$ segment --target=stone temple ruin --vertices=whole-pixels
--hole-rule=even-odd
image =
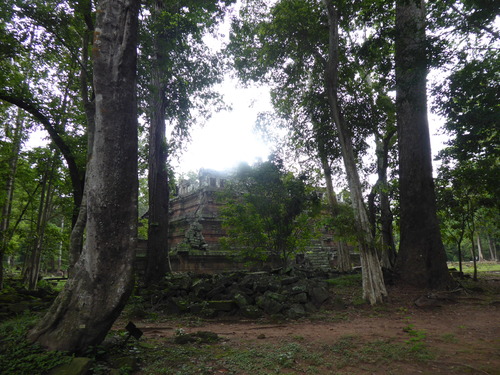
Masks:
[[[197,183],[185,180],[179,183],[177,196],[173,197],[170,202],[170,230],[169,237],[170,261],[173,271],[189,271],[207,273],[212,273],[243,268],[243,264],[236,264],[227,251],[221,248],[219,241],[225,234],[219,214],[221,203],[217,201],[217,193],[221,191],[231,177],[230,173],[204,169],[200,169]],[[337,245],[331,233],[325,232],[321,239],[313,242],[303,254],[297,254],[297,263],[306,263],[315,267],[329,268],[334,260],[337,250]],[[139,244],[138,254],[145,253],[146,244],[144,240]]]

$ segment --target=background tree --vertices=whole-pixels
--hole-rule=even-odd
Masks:
[[[4,271],[3,267],[4,257],[7,251],[9,243],[9,232],[11,224],[12,209],[14,198],[15,183],[19,161],[21,153],[21,147],[23,140],[23,132],[25,125],[25,119],[21,110],[14,111],[8,106],[1,106],[1,120],[4,125],[1,132],[0,154],[2,155],[0,181],[5,188],[0,191],[0,205],[1,209],[0,214],[0,291],[3,287]],[[15,112],[15,122],[9,115],[9,111],[12,116]]]
[[[65,160],[73,190],[74,208],[71,223],[74,228],[71,241],[72,263],[79,255],[82,245],[86,205],[81,203],[84,198],[84,182],[86,158],[85,141],[91,142],[94,117],[94,106],[91,85],[92,75],[89,59],[89,50],[93,28],[92,1],[65,2],[57,1],[44,2],[11,0],[1,4],[0,10],[6,22],[2,32],[9,47],[6,54],[1,56],[3,65],[0,77],[2,84],[0,99],[10,103],[27,112],[44,127]]]
[[[36,290],[39,276],[42,258],[42,252],[45,239],[45,235],[49,220],[53,210],[53,201],[57,175],[56,174],[58,167],[58,155],[50,150],[45,154],[37,155],[41,161],[39,165],[42,169],[40,175],[40,195],[38,199],[38,206],[34,230],[32,236],[32,242],[30,245],[29,250],[25,255],[23,270],[23,278],[29,290]]]
[[[340,12],[330,2],[320,3],[313,1],[288,1],[284,0],[266,8],[266,4],[253,2],[241,10],[242,20],[233,23],[229,51],[235,55],[235,66],[241,79],[245,81],[256,81],[272,85],[273,106],[283,113],[283,108],[297,108],[298,116],[292,116],[292,123],[304,113],[313,124],[326,121],[322,126],[334,127],[349,183],[350,188],[355,188],[352,198],[356,213],[360,219],[358,228],[366,228],[358,233],[367,233],[367,237],[360,235],[360,243],[374,245],[362,195],[362,188],[357,167],[358,151],[366,146],[363,140],[366,136],[366,127],[356,127],[360,120],[354,116],[362,111],[367,102],[356,100],[352,94],[359,90],[351,84],[359,74],[347,58],[348,53],[344,53],[349,40],[347,36],[351,30],[349,21],[354,14],[347,4],[341,10],[342,33],[343,38],[339,38],[339,19],[336,12]],[[371,301],[381,300],[385,290],[380,270],[372,274],[368,269],[380,269],[376,256],[376,252],[366,251],[367,256],[363,262],[368,262],[366,267],[365,294]],[[357,110],[348,110],[349,102],[356,103]],[[330,156],[338,155],[337,150],[327,148]],[[299,147],[303,147],[302,139],[297,137]],[[324,116],[311,115],[315,112],[319,113],[323,112]]]
[[[74,273],[45,316],[30,332],[28,338],[48,348],[81,353],[90,346],[100,343],[121,311],[132,289],[132,269],[135,253],[137,217],[137,149],[136,55],[139,2],[134,0],[101,0],[98,7],[93,55],[94,67],[94,85],[96,96],[96,132],[93,151],[88,174],[88,213],[86,246],[75,267]]]
[[[147,4],[151,15],[142,19],[141,58],[141,82],[144,109],[149,124],[148,157],[148,186],[149,194],[147,263],[145,277],[147,284],[159,281],[168,269],[168,250],[166,246],[168,241],[169,173],[168,162],[170,155],[181,149],[184,139],[188,137],[190,125],[196,121],[195,112],[208,117],[211,111],[220,107],[220,97],[211,87],[222,80],[222,57],[208,46],[203,38],[207,32],[214,32],[215,28],[232,0],[221,1],[184,1],[181,6],[178,1],[156,0]],[[174,129],[167,140],[166,133],[166,121]]]
[[[226,247],[237,251],[240,259],[256,261],[271,261],[283,265],[287,265],[292,255],[304,250],[306,244],[310,243],[316,229],[314,217],[318,214],[319,200],[314,193],[308,189],[305,183],[305,177],[295,177],[292,173],[284,171],[282,161],[276,158],[253,167],[245,165],[240,166],[234,178],[234,182],[227,187],[222,200],[226,204],[221,210],[223,225],[227,232],[227,236],[224,240]]]

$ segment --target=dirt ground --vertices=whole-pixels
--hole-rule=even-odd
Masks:
[[[184,320],[163,322],[137,322],[138,327],[144,332],[145,338],[156,342],[167,341],[178,334],[180,327],[186,333],[209,331],[218,334],[223,340],[220,345],[243,351],[252,348],[268,348],[296,341],[310,352],[319,351],[324,362],[307,367],[298,363],[286,369],[269,371],[268,373],[299,374],[305,373],[322,374],[500,374],[500,278],[493,278],[489,281],[490,293],[461,292],[455,295],[450,294],[434,295],[432,299],[422,295],[421,291],[397,288],[390,288],[390,302],[381,306],[350,306],[323,311],[307,319],[281,322],[234,319],[218,320]],[[395,358],[382,354],[375,356],[355,355],[356,348],[368,354],[366,343],[393,343],[404,345],[424,346],[429,357],[419,361],[411,357]],[[339,342],[352,343],[348,351],[331,350],[333,362],[339,362],[344,352],[347,359],[341,366],[327,364],[328,353],[325,348],[339,348]],[[218,361],[209,374],[235,374],[234,370],[230,371]],[[241,375],[252,373],[241,371]],[[267,373],[262,371],[251,374]],[[300,362],[300,358],[293,361]]]

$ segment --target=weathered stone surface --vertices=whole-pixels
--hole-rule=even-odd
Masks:
[[[287,297],[281,294],[269,291],[268,291],[263,295],[266,297],[274,300],[281,303],[285,302],[286,298]]]
[[[239,294],[234,295],[234,297],[233,298],[238,307],[241,308],[250,304],[251,301],[250,300],[246,295],[238,293]]]
[[[193,283],[193,291],[195,295],[201,297],[205,297],[209,291],[213,289],[213,284],[205,280],[201,279]]]
[[[227,288],[223,285],[219,285],[208,292],[206,296],[207,299],[220,299],[224,293],[226,289]]]
[[[292,294],[296,294],[303,293],[307,292],[307,285],[304,283],[300,283],[302,284],[295,285],[291,287],[290,292]]]
[[[189,306],[189,312],[196,315],[200,313],[206,306],[206,302],[197,302],[199,303],[194,303]]]
[[[139,370],[138,359],[132,356],[120,356],[122,357],[110,358],[108,360],[113,368],[118,370],[119,372],[124,373],[130,373],[131,371],[135,371]]]
[[[300,268],[292,268],[281,271],[271,272],[236,272],[212,275],[187,273],[168,275],[165,280],[164,285],[160,290],[151,291],[147,290],[143,296],[145,301],[151,300],[156,308],[169,313],[178,314],[189,313],[211,318],[222,315],[237,314],[250,318],[260,317],[265,314],[274,316],[281,314],[289,318],[293,316],[302,317],[302,311],[309,313],[315,311],[330,298],[330,292],[324,280],[338,276],[331,273]],[[292,305],[302,305],[302,309],[296,307]]]
[[[251,319],[256,319],[261,317],[262,315],[262,310],[261,310],[256,306],[252,305],[248,305],[241,308],[241,314],[245,317]]]
[[[218,311],[228,312],[233,310],[237,307],[236,303],[232,300],[223,300],[219,301],[207,301],[207,304],[208,308]]]
[[[54,368],[50,370],[49,375],[87,375],[92,365],[93,360],[89,358],[83,357],[74,357],[70,363],[61,365]]]
[[[299,303],[304,304],[308,302],[308,297],[307,293],[300,293],[292,296],[291,297],[291,301],[295,303]]]
[[[330,294],[326,288],[322,287],[313,287],[310,293],[312,302],[314,305],[319,306],[327,300],[330,296]]]
[[[281,284],[284,285],[288,285],[293,284],[299,281],[300,281],[300,277],[296,276],[292,276],[294,277],[288,277],[281,280]]]
[[[293,304],[286,312],[286,316],[291,319],[297,319],[306,316],[306,311],[303,305],[301,304]]]
[[[257,306],[261,308],[265,313],[270,314],[276,314],[280,312],[284,308],[283,304],[268,296],[262,296],[257,299]]]

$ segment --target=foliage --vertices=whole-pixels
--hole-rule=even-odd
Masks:
[[[215,33],[216,26],[233,0],[215,1],[184,1],[181,6],[178,1],[164,0],[160,8],[156,10],[154,2],[145,2],[145,8],[149,10],[141,18],[139,47],[138,78],[139,110],[146,115],[146,120],[151,123],[154,107],[160,104],[153,101],[154,94],[159,94],[163,101],[162,107],[171,130],[167,142],[169,153],[181,151],[184,140],[189,139],[189,128],[194,124],[210,117],[212,111],[220,109],[224,107],[220,94],[213,89],[214,85],[221,82],[224,66],[221,54],[208,46],[204,37],[207,33]],[[158,87],[153,87],[154,64],[160,64],[161,75]]]
[[[437,107],[446,118],[445,130],[451,137],[446,146],[439,154],[439,158],[442,162],[438,172],[438,201],[440,208],[444,239],[452,241],[459,250],[464,237],[473,238],[478,227],[485,227],[493,238],[497,237],[500,230],[497,219],[499,212],[500,190],[496,176],[500,174],[500,150],[498,130],[496,124],[500,115],[500,111],[497,104],[500,99],[497,68],[500,62],[498,53],[486,53],[482,59],[463,62],[439,88],[441,101]]]
[[[223,225],[227,232],[227,236],[222,243],[227,247],[237,251],[243,259],[258,261],[264,261],[271,257],[277,258],[286,264],[289,260],[291,255],[303,251],[314,235],[315,229],[315,217],[318,213],[319,203],[318,197],[306,184],[306,176],[295,177],[292,173],[285,171],[279,159],[271,159],[252,168],[243,164],[237,171],[234,184],[229,184],[221,198],[225,202],[225,206],[221,211]]]
[[[325,216],[321,219],[326,228],[330,229],[335,230],[336,236],[335,234],[336,239],[343,241],[347,243],[356,243],[357,237],[356,227],[355,220],[355,214],[351,204],[347,202],[339,202],[336,208],[336,215],[331,215]]]
[[[257,82],[271,87],[271,98],[275,113],[260,113],[257,126],[269,136],[276,138],[271,129],[276,126],[286,131],[280,156],[284,159],[293,157],[293,162],[300,160],[301,167],[309,171],[315,171],[321,158],[339,174],[343,172],[337,163],[340,157],[337,133],[332,125],[331,115],[325,92],[325,69],[328,52],[328,21],[321,2],[304,0],[300,1],[284,0],[270,3],[266,1],[253,1],[243,2],[239,17],[232,20],[230,40],[226,53],[234,59],[234,66],[242,82]],[[367,4],[341,3],[339,13],[341,18],[339,92],[339,99],[344,109],[343,115],[352,133],[354,148],[361,164],[361,156],[367,152],[366,136],[374,132],[384,133],[384,127],[394,123],[394,106],[386,91],[393,82],[391,54],[391,40],[388,29],[392,24],[391,5],[380,2]],[[377,25],[378,29],[373,34],[365,29]]]
[[[28,375],[44,373],[60,364],[71,362],[71,358],[62,352],[54,351],[48,351],[35,344],[28,343],[25,339],[27,331],[33,326],[37,319],[37,315],[27,314],[0,324],[0,368],[2,368],[2,374],[9,375]]]
[[[499,133],[497,123],[500,116],[500,110],[498,106],[500,88],[497,69],[500,64],[500,54],[492,53],[485,56],[483,60],[475,60],[466,63],[452,74],[441,88],[442,94],[439,108],[442,114],[446,116],[445,130],[451,137],[445,149],[440,152],[439,156],[443,163],[441,174],[446,179],[446,173],[453,174],[460,180],[482,195],[485,204],[498,206],[500,199],[500,188],[496,178],[500,173],[500,154]]]

